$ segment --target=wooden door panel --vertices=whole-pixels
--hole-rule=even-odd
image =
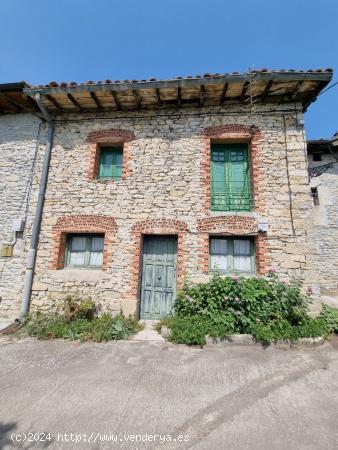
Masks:
[[[171,309],[175,298],[176,284],[177,237],[153,236],[146,236],[144,240],[142,270],[141,295],[141,318],[155,319],[171,313]]]

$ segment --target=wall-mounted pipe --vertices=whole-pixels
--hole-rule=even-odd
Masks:
[[[29,310],[31,294],[34,273],[37,249],[41,224],[43,209],[48,177],[53,140],[54,132],[54,125],[49,115],[43,105],[39,94],[36,94],[35,99],[48,125],[47,138],[45,149],[44,159],[40,182],[39,192],[34,221],[33,225],[32,234],[29,253],[28,253],[25,276],[22,301],[21,310],[18,321],[22,321]]]

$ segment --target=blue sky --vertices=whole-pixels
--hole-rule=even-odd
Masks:
[[[95,81],[110,78],[115,80],[161,78],[219,72],[246,71],[248,67],[278,69],[310,69],[331,67],[338,73],[338,0],[247,0],[237,1],[215,0],[57,0],[1,0],[0,30],[1,53],[0,66],[0,82],[27,81],[34,84],[42,84],[52,81]],[[338,129],[338,85],[320,97],[305,116],[305,123],[308,138],[331,137]],[[338,81],[338,75],[334,75],[334,81]]]

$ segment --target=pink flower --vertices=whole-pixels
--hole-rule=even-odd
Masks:
[[[314,292],[313,291],[311,287],[308,287],[307,290],[307,294],[310,295]]]
[[[271,273],[276,273],[276,268],[275,267],[271,267],[267,270]]]
[[[236,282],[240,281],[239,280],[239,277],[237,276],[232,276],[232,280]]]

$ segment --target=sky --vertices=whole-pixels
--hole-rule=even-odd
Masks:
[[[0,83],[25,80],[33,85],[65,81],[145,79],[151,78],[164,79],[180,76],[209,73],[244,72],[249,68],[290,69],[302,69],[333,68],[336,72],[332,84],[338,80],[338,0],[243,0],[239,1],[221,0],[59,0],[1,0],[0,29],[1,56],[0,61]],[[306,134],[309,139],[329,138],[338,130],[338,84],[318,98],[305,115]]]

